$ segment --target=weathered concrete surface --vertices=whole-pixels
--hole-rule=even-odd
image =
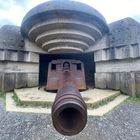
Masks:
[[[12,50],[15,51],[13,50],[18,51],[16,50],[22,51],[26,53],[27,52],[43,53],[47,53],[46,52],[36,46],[35,43],[29,41],[28,39],[24,40],[22,36],[20,31],[20,27],[19,26],[9,25],[5,25],[1,27],[0,30],[0,50]],[[1,51],[0,52],[1,54]]]
[[[16,73],[15,84],[15,88],[22,88],[27,86],[27,84],[28,76],[27,78],[28,74],[26,73]]]
[[[105,89],[106,87],[106,76],[107,78],[106,73],[95,73],[95,87],[98,88]]]
[[[11,73],[6,73],[2,76],[4,76],[3,84],[2,91],[10,91],[14,89],[15,85],[15,74]]]
[[[16,49],[20,50],[23,50],[24,48],[24,41],[22,36],[20,32],[20,27],[11,25],[6,25],[0,28],[0,49],[7,49],[18,50]]]
[[[95,62],[98,61],[105,61],[106,59],[106,53],[104,49],[103,50],[95,51],[94,54],[94,58]]]
[[[136,44],[124,45],[125,46],[113,47],[107,48],[105,49],[97,50],[94,52],[95,56],[94,55],[95,59],[96,62],[109,61],[109,60],[114,61],[119,60],[124,61],[128,60],[126,61],[132,61],[130,60],[134,61],[133,60],[132,58],[139,58],[140,56],[140,50],[139,45],[137,42]],[[136,59],[134,59],[135,62]]]
[[[135,84],[136,92],[136,96],[138,96],[139,98],[140,94],[140,72],[136,72],[135,75]]]
[[[44,91],[43,89],[39,90],[38,87],[34,87],[36,88],[31,88],[15,89],[15,91],[14,89],[15,93],[20,100],[24,102],[39,102],[37,103],[44,102],[53,103],[56,93],[52,93]],[[119,91],[109,90],[93,89],[89,89],[91,90],[88,90],[81,92],[81,94],[83,98],[84,99],[86,104],[90,106],[90,104],[94,105],[98,104],[104,100],[105,100],[112,97],[118,96],[120,93]]]
[[[95,87],[99,88],[103,89],[101,88],[106,89],[104,88],[118,90],[120,89],[120,74],[118,73],[95,73]]]
[[[139,93],[139,86],[136,84],[139,83],[139,72],[114,72],[110,73],[110,72],[108,73],[96,73],[95,76],[95,87],[99,88],[103,88],[106,89],[104,88],[111,89],[120,90],[122,93],[127,94],[131,96],[134,96]]]
[[[30,106],[26,107],[22,106],[16,106],[16,104],[12,97],[14,94],[11,92],[7,93],[6,94],[6,111],[11,112],[19,112],[34,113],[41,113],[45,114],[43,113],[47,114],[51,114],[51,108],[45,107],[45,108],[38,106],[39,107],[34,106],[36,107]]]
[[[39,54],[46,54],[47,52],[43,50],[43,49],[39,47],[34,43],[28,40],[29,39],[24,39],[25,44],[24,47],[25,51],[29,52],[27,51],[32,52]]]
[[[0,28],[0,73],[0,76],[1,81],[0,82],[0,90],[4,92],[14,90],[14,88],[18,88],[32,86],[37,86],[38,84],[38,78],[36,75],[38,75],[39,71],[39,53],[44,53],[44,51],[39,48],[33,43],[27,40],[24,40],[20,32],[20,27],[12,25],[6,25]],[[36,74],[35,77],[34,79],[32,75],[32,74]],[[28,81],[29,78],[29,83]]]
[[[96,72],[128,72],[135,71],[133,72],[137,71],[140,71],[140,64],[139,66],[140,62],[140,59],[127,59],[125,60],[115,60],[111,61],[97,62],[96,65]]]
[[[16,106],[16,104],[13,99],[13,97],[12,99],[13,94],[14,93],[10,92],[6,94],[6,111],[13,112],[19,112],[36,113],[40,113],[51,114],[51,106],[49,107],[44,107],[46,108],[39,106],[24,106],[26,107],[20,106]],[[119,95],[119,96],[114,99],[114,100],[110,102],[106,105],[104,105],[96,109],[89,108],[87,109],[88,115],[89,116],[102,116],[109,112],[110,111],[115,107],[117,106],[129,97],[130,96],[123,95]],[[50,99],[49,103],[50,102],[52,102],[53,96],[52,99],[50,97],[52,96],[48,96]],[[34,95],[34,98],[32,98],[33,103],[34,102],[36,98]],[[99,100],[98,103],[96,102],[92,103],[96,105],[97,104],[99,103]],[[42,100],[42,97],[40,102],[46,102]],[[28,100],[28,102],[31,101],[31,100],[32,99]],[[111,96],[109,97],[108,95],[108,98],[111,98]],[[93,97],[97,97],[96,95]],[[87,96],[86,98],[88,98]],[[88,104],[87,102],[86,104]]]
[[[3,74],[4,76],[3,72],[0,72],[0,91],[2,91],[3,87],[3,80],[4,82]]]
[[[109,39],[108,34],[105,34],[101,39],[97,41],[94,45],[90,46],[90,49],[89,47],[87,51],[86,49],[86,52],[92,52],[92,51],[96,52],[97,50],[101,50],[105,49],[109,47]]]
[[[0,62],[0,72],[5,72],[6,73],[11,72],[16,73],[21,72],[25,73],[23,72],[28,73],[38,73],[39,71],[39,64],[37,63],[33,63],[19,62],[14,62],[8,61],[10,62]]]
[[[0,90],[4,92],[14,90],[14,88],[27,87],[28,87],[29,84],[30,88],[32,86],[38,86],[38,76],[37,78],[39,71],[39,54],[31,52],[22,51],[16,50],[0,50],[0,70],[1,75]],[[36,74],[34,78],[30,78],[32,77],[27,75],[29,74],[33,74],[36,73],[37,75],[36,77]],[[29,83],[33,82],[32,83],[32,84]],[[34,83],[33,81],[34,79]]]
[[[0,50],[0,60],[3,61],[5,57],[5,54],[4,50]]]
[[[17,51],[11,51],[5,50],[5,60],[13,61],[17,61],[18,59],[18,55]]]
[[[119,90],[120,86],[120,80],[119,73],[107,73],[106,76],[106,88],[109,89]]]
[[[120,88],[121,92],[122,92],[129,95],[134,96],[135,94],[135,77],[134,73],[129,73],[123,72],[125,73],[120,73]]]
[[[99,88],[120,89],[121,92],[132,96],[139,95],[139,85],[140,57],[140,23],[139,23],[134,20],[130,18],[126,18],[109,24],[110,33],[108,35],[108,48],[106,42],[106,47],[99,49],[94,52],[94,56],[96,64],[95,85],[95,87]],[[101,44],[99,43],[98,45],[102,45],[102,42]]]
[[[129,44],[134,44],[139,43],[140,31],[140,24],[138,22],[131,18],[127,18],[111,23],[110,25],[109,23],[109,28],[111,33],[110,38],[110,46],[115,47],[123,46]]]
[[[12,62],[10,61],[19,62],[30,62],[39,63],[39,54],[37,53],[25,51],[19,51],[18,49],[16,50],[12,50],[2,49],[4,50],[0,49],[0,55],[1,53],[0,58],[0,60],[2,61],[6,61],[10,62],[8,61]]]
[[[0,75],[0,90],[3,92],[12,91],[16,88],[19,88],[32,87],[38,86],[38,73],[33,73],[17,72],[9,72],[5,73],[1,72]]]
[[[108,27],[104,18],[98,11],[91,7],[85,4],[75,1],[55,0],[57,1],[51,1],[41,4],[30,10],[24,18],[21,27],[21,32],[24,38],[27,38],[34,43],[39,46],[47,52],[50,53],[71,53],[84,52],[94,45],[94,43],[102,38],[104,34],[108,33]]]
[[[121,103],[126,100],[129,96],[124,95],[120,95],[117,97],[112,101],[107,104],[96,109],[90,110],[88,110],[88,114],[92,116],[102,116],[106,114],[106,113],[110,111]]]
[[[33,87],[38,86],[38,85],[39,79],[38,81],[39,77],[39,74],[37,73],[28,73],[28,82],[27,83],[28,87]]]

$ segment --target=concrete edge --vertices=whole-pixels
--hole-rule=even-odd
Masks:
[[[121,94],[119,90],[118,92],[116,91],[117,92],[112,95],[106,97],[101,100],[99,100],[93,103],[86,103],[87,106],[92,106],[90,105],[95,106],[102,104],[102,102],[106,101],[111,98],[113,98],[113,99],[120,95]]]
[[[44,107],[46,108],[40,107],[26,107],[16,106],[16,105],[13,99],[12,100],[12,96],[15,95],[11,92],[10,92],[6,94],[6,111],[11,112],[17,112],[32,113],[36,113],[51,114],[51,108],[50,108]],[[109,112],[110,111],[115,107],[117,106],[129,97],[129,96],[124,95],[120,95],[117,97],[112,101],[107,104],[96,109],[89,109],[87,110],[88,114],[88,116],[102,116]]]
[[[88,110],[88,115],[91,116],[102,116],[106,114],[107,113],[120,104],[126,100],[129,96],[125,95],[120,95],[117,97],[112,101],[107,104],[96,109],[90,110]]]
[[[15,95],[11,92],[10,92],[6,94],[6,111],[11,112],[19,112],[34,113],[41,113],[50,114],[51,113],[51,109],[46,107],[45,108],[39,107],[26,107],[16,106],[16,104],[12,98],[13,95]]]
[[[41,104],[45,105],[46,103],[47,106],[51,106],[53,102],[51,101],[41,101],[37,100],[33,101],[34,100],[31,101],[22,99],[17,93],[18,90],[16,89],[15,88],[14,93],[18,99],[21,103],[30,104],[28,105],[33,104],[43,105]],[[120,91],[117,91],[113,94],[108,96],[94,102],[87,102],[86,104],[88,108],[89,106],[89,109],[92,105],[92,107],[96,106],[95,107],[101,104],[103,103],[101,102],[104,102],[111,98],[113,101],[114,99],[115,98],[120,95]]]

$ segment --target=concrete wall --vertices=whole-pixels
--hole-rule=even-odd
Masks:
[[[98,40],[95,44],[88,49],[87,52],[94,52],[94,58],[96,70],[95,77],[95,88],[107,88],[116,90],[120,90],[123,94],[134,95],[140,96],[140,24],[134,20],[130,18],[126,18],[119,21],[114,22],[109,25],[110,32],[108,34],[104,35],[102,39]],[[28,87],[38,86],[39,68],[39,54],[45,54],[46,52],[27,39],[23,39],[20,33],[20,28],[16,26],[12,26],[8,25],[9,26],[3,26],[0,30],[0,91],[9,91],[15,88]]]
[[[38,85],[39,69],[39,55],[35,53],[31,52],[18,51],[4,50],[0,50],[0,54],[2,54],[0,58],[0,80],[1,78],[0,86],[0,90],[3,91],[9,91],[15,89],[13,88],[29,87],[36,86]]]
[[[2,91],[4,92],[13,90],[15,88],[29,87],[38,86],[39,72],[39,54],[41,53],[45,53],[43,50],[38,47],[33,43],[26,39],[24,40],[21,35],[20,32],[20,27],[9,25],[4,25],[0,30],[0,91]]]
[[[94,59],[96,63],[95,84],[96,88],[107,88],[111,89],[120,90],[122,93],[130,95],[135,95],[140,96],[140,23],[138,23],[132,19],[131,18],[127,18],[119,21],[114,22],[109,25],[110,31],[110,35],[109,33],[107,38],[106,36],[103,44],[103,40],[96,44],[92,49],[94,52]]]

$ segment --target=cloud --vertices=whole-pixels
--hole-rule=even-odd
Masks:
[[[20,26],[23,18],[28,11],[35,6],[42,2],[44,2],[47,0],[0,0],[0,26],[1,26],[5,24],[11,24]]]
[[[138,0],[76,0],[87,4],[96,9],[104,16],[108,23],[121,19],[127,17],[131,17],[135,19],[140,22],[140,7],[139,9],[140,1]],[[28,11],[35,6],[48,0],[0,0],[0,25],[6,24],[6,23],[20,26],[21,23],[23,18]]]
[[[0,21],[5,21],[10,21],[11,24],[20,25],[21,23],[21,21],[24,15],[25,15],[26,9],[26,7],[24,10],[24,7],[15,3],[17,2],[14,0],[0,0]],[[2,23],[0,22],[0,23],[1,25]]]
[[[89,5],[93,7],[103,14],[103,15],[106,19],[108,23],[121,19],[127,17],[134,17],[135,19],[140,21],[138,17],[137,19],[136,16],[139,17],[140,15],[140,7],[139,9],[140,1],[138,0],[77,0],[80,1]]]

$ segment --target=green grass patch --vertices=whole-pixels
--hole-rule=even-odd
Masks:
[[[0,98],[5,100],[5,93],[1,92],[0,93]]]
[[[134,97],[130,97],[125,101],[127,102],[140,103],[140,97],[132,96]]]
[[[30,106],[31,107],[40,106],[45,108],[46,107],[51,107],[52,106],[52,102],[48,102],[36,101],[22,101],[17,97],[16,93],[14,93],[13,97],[12,97],[15,102],[17,106]]]
[[[17,106],[24,106],[24,105],[19,99],[15,93],[14,93],[12,97],[15,102]]]

